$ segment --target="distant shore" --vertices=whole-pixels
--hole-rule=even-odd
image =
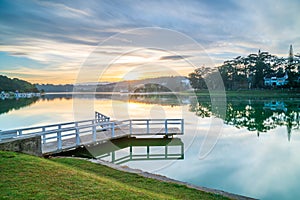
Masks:
[[[5,92],[3,90],[0,94],[0,98],[4,100],[5,99],[13,99],[26,98],[30,98],[39,97],[43,94],[39,93],[31,92]]]

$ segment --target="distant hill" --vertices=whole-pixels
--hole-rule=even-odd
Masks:
[[[71,84],[60,85],[48,84],[36,84],[35,86],[40,90],[46,92],[72,92],[73,90],[73,85]]]
[[[74,85],[70,84],[61,85],[45,84],[36,84],[36,86],[39,90],[43,90],[45,92],[74,92],[72,91],[79,92],[118,92],[122,91],[133,92],[155,92],[176,91],[180,91],[190,89],[189,81],[186,77],[182,76],[171,76],[169,77],[163,77],[151,78],[139,80],[123,81],[111,83],[107,82],[98,82],[82,83]]]
[[[57,85],[51,84],[36,84],[36,86],[39,90],[43,90],[45,92],[94,92],[97,87],[104,85],[109,85],[110,83],[103,82],[99,83],[95,82],[92,82],[88,83],[82,83],[74,85],[72,84],[66,84],[62,85],[62,84]],[[111,91],[112,91],[112,89],[108,90]]]
[[[136,92],[153,92],[155,91],[160,92],[171,91],[176,92],[190,89],[190,87],[189,82],[187,78],[183,76],[172,76],[168,77],[164,77],[150,78],[139,80],[124,81],[118,82],[113,85],[111,84],[112,85],[99,86],[96,91],[101,91],[109,86],[112,91],[117,92],[121,91]]]
[[[0,75],[0,93],[1,91],[10,92],[14,92],[17,90],[20,92],[39,92],[39,90],[32,84],[26,81],[20,79],[14,78],[13,79],[9,78],[6,76]]]

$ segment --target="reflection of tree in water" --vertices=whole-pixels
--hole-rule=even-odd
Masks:
[[[249,101],[241,100],[231,100],[227,100],[226,117],[222,117],[225,124],[232,125],[238,128],[246,128],[250,131],[256,131],[258,135],[262,132],[266,132],[279,126],[287,126],[288,137],[290,140],[291,132],[292,130],[299,129],[300,125],[300,117],[299,106],[296,104],[291,102],[287,104],[280,101],[271,102],[267,101],[266,102],[259,100],[247,100]],[[195,112],[197,116],[204,117],[208,117],[212,116],[220,117],[219,113],[212,113],[211,105],[209,101],[199,101],[193,103],[190,107],[190,111]]]
[[[28,106],[32,104],[38,100],[38,98],[22,98],[20,99],[9,99],[1,100],[0,107],[0,114],[6,113],[14,109],[15,110],[17,110],[23,107],[24,107]]]
[[[197,116],[204,117],[210,117],[212,115],[211,108],[211,104],[207,102],[202,102],[201,104],[197,102],[192,102],[194,103],[190,104],[190,109],[188,109],[192,112],[195,112]]]
[[[134,94],[129,96],[129,100],[130,102],[148,104],[154,104],[171,106],[171,107],[175,106],[179,106],[181,103],[177,96],[173,94],[165,94],[167,95],[161,94],[153,94],[149,95],[145,94]]]

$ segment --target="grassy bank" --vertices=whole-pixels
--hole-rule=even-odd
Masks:
[[[47,159],[21,154],[10,152],[4,152],[0,151],[0,198],[3,199],[91,199],[227,199],[222,196],[208,193],[189,188],[185,186],[171,183],[162,182],[157,180],[145,178],[138,175],[118,171],[101,165],[88,162],[89,161],[67,158],[59,158]]]

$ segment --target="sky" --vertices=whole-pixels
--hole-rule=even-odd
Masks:
[[[279,56],[287,56],[290,44],[294,45],[294,53],[300,53],[300,0],[226,0],[190,0],[140,1],[88,0],[84,1],[78,0],[43,1],[37,0],[0,0],[0,74],[23,79],[35,83],[49,83],[58,84],[101,81],[111,81],[126,80],[168,75],[187,75],[196,68],[202,66],[213,67],[219,65],[224,61],[239,56],[246,56],[251,53],[256,53],[260,49]]]

